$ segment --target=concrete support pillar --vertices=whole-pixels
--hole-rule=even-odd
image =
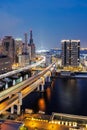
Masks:
[[[54,68],[54,72],[56,72],[56,65]]]
[[[22,93],[20,91],[18,94],[18,104],[21,105],[22,105]]]
[[[6,90],[8,87],[8,83],[6,81],[5,88]]]
[[[41,88],[41,92],[44,92],[44,85],[42,83]]]
[[[48,78],[48,82],[50,82],[51,81],[50,76]]]
[[[40,91],[40,87],[37,87],[37,91]]]
[[[13,86],[16,84],[15,79],[13,79]]]
[[[24,75],[24,80],[26,80],[26,75]]]
[[[11,109],[11,114],[14,114],[14,106],[12,106]]]
[[[20,82],[24,81],[23,80],[22,75],[20,78]]]
[[[52,77],[56,76],[55,75],[54,71],[53,73],[52,71]]]
[[[22,93],[20,91],[18,94],[18,100],[17,111],[17,115],[20,115],[21,114],[21,110],[22,100]]]
[[[46,83],[48,80],[46,76],[45,81]]]
[[[13,95],[9,95],[9,98],[13,97],[11,96]]]
[[[26,79],[28,79],[28,74],[26,74]]]
[[[17,106],[17,115],[20,115],[21,113],[21,105],[19,103]]]

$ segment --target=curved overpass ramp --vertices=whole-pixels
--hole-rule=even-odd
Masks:
[[[30,69],[39,65],[44,62],[45,62],[45,58],[46,57],[42,56],[40,61],[37,62],[31,65],[29,65],[25,67],[19,68],[21,69],[11,71],[7,73],[3,74],[0,75],[0,79],[13,75],[22,71]]]

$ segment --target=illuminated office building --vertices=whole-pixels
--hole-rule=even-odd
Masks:
[[[79,58],[80,54],[80,40],[63,40],[61,41],[62,47],[62,65],[65,66],[78,66],[79,64],[80,56]]]
[[[22,54],[23,44],[23,42],[21,38],[16,38],[15,41],[16,51],[16,55]]]

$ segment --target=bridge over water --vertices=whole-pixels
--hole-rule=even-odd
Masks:
[[[19,115],[21,112],[22,98],[23,98],[33,91],[37,88],[39,91],[39,87],[41,84],[41,91],[44,91],[44,86],[46,78],[49,77],[48,79],[50,80],[50,77],[55,68],[55,64],[52,64],[39,73],[28,79],[12,87],[7,89],[7,90],[2,91],[0,94],[0,102],[1,100],[0,107],[0,114],[2,113],[9,108],[11,108],[11,112],[13,115],[14,111],[14,105],[17,105],[17,114]]]

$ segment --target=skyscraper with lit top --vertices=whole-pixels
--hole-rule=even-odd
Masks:
[[[33,39],[32,30],[30,30],[30,37],[28,46],[31,48],[31,58],[34,58],[35,56],[35,44],[33,43]]]

